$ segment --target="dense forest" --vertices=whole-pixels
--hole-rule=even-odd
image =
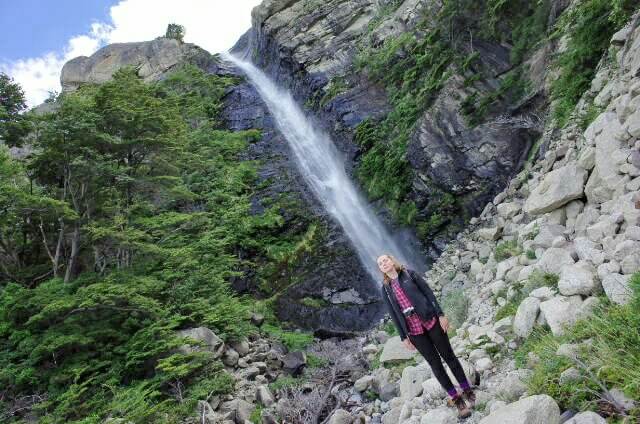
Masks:
[[[186,65],[158,83],[145,84],[131,67],[118,71],[111,82],[56,96],[37,110],[27,113],[21,88],[5,75],[0,86],[2,137],[9,146],[26,146],[31,153],[24,159],[14,159],[6,146],[0,146],[0,361],[0,400],[7,411],[28,407],[42,417],[40,422],[99,422],[109,416],[148,422],[174,422],[193,412],[197,399],[233,390],[233,382],[207,352],[175,353],[185,340],[175,334],[177,329],[204,325],[226,340],[258,331],[248,320],[252,311],[267,314],[266,330],[287,337],[272,321],[266,301],[257,305],[233,294],[227,282],[247,269],[256,269],[260,281],[276,280],[304,249],[304,230],[283,229],[283,204],[276,199],[260,214],[250,214],[250,196],[256,189],[256,163],[240,159],[241,152],[261,135],[258,131],[231,132],[220,128],[219,115],[224,88],[238,82],[232,78],[207,75],[193,65]],[[310,337],[301,332],[292,337]]]

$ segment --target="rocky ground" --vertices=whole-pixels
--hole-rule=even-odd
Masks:
[[[527,166],[448,247],[426,276],[431,285],[445,296],[458,288],[469,301],[468,315],[451,341],[472,380],[479,376],[477,408],[466,422],[486,424],[519,423],[606,423],[603,417],[591,412],[561,411],[554,399],[545,395],[529,396],[524,382],[532,369],[516,369],[513,353],[537,326],[548,326],[555,336],[582,317],[590,316],[602,293],[612,302],[622,304],[630,300],[629,279],[640,267],[640,29],[628,26],[613,37],[611,48],[616,50],[614,63],[602,63],[589,91],[583,96],[570,123],[552,141],[542,161]],[[292,410],[313,410],[314,406],[302,403],[316,390],[315,408],[331,412],[325,423],[366,423],[445,424],[458,422],[455,411],[445,406],[445,394],[420,355],[406,350],[398,339],[377,328],[357,339],[321,341],[314,345],[318,357],[329,358],[322,368],[325,374],[316,383],[301,389],[296,397],[285,391],[274,393],[264,384],[277,379],[273,372],[295,374],[307,359],[302,352],[286,352],[280,347],[260,340],[223,351],[225,361],[242,381],[234,398],[203,401],[204,421],[246,423],[253,405],[262,403],[262,423],[277,422],[277,416],[291,416]],[[579,123],[594,105],[602,111],[583,132]],[[519,298],[514,314],[496,320],[497,310]],[[627,406],[630,401],[613,387],[608,394]],[[562,344],[556,354],[569,356],[576,346]],[[301,416],[283,422],[312,422],[313,417]],[[535,367],[535,358],[530,358],[529,367]]]

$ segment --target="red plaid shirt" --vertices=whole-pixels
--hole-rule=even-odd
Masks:
[[[414,314],[409,317],[405,317],[410,336],[411,335],[418,335],[424,333],[424,327],[428,330],[432,329],[437,321],[437,317],[428,320],[424,319],[417,314]],[[397,278],[390,281],[396,298],[400,306],[401,310],[404,310],[412,305],[410,301],[403,290],[400,286]]]

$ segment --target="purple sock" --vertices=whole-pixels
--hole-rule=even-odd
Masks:
[[[466,390],[470,389],[470,385],[468,381],[466,380],[460,384],[460,386],[462,390]]]
[[[447,390],[448,395],[453,399],[455,399],[458,395],[457,390],[454,388]]]

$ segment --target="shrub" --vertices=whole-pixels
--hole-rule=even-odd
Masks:
[[[499,243],[496,247],[494,254],[494,258],[499,262],[514,256],[518,256],[522,250],[520,246],[518,245],[517,240],[510,240]]]
[[[469,300],[462,289],[456,289],[448,292],[442,299],[442,308],[446,315],[450,320],[452,326],[452,330],[460,328],[466,319],[468,314]]]

